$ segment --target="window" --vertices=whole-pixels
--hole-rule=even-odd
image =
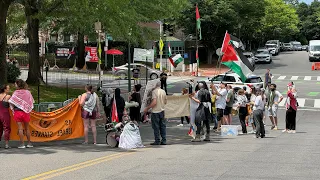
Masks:
[[[65,34],[64,37],[64,42],[70,42],[70,34]]]
[[[236,79],[232,76],[225,76],[225,81],[228,82],[236,82]]]
[[[211,81],[223,81],[224,77],[224,75],[220,75],[213,77]]]
[[[262,77],[256,77],[252,78],[248,78],[245,82],[246,83],[259,83],[263,82],[261,78]]]

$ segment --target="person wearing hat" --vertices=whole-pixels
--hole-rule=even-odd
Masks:
[[[297,98],[297,92],[294,86],[293,82],[292,82],[287,85],[288,89],[286,103],[285,102],[286,108],[286,127],[284,131],[283,129],[283,132],[294,133],[296,133],[296,119],[297,105],[297,101],[296,96]]]
[[[58,108],[53,104],[49,104],[47,110],[48,112],[52,112],[56,110]]]

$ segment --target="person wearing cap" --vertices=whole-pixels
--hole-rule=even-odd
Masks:
[[[276,84],[271,84],[270,87],[270,93],[268,95],[268,100],[267,104],[268,110],[268,115],[272,124],[271,130],[278,130],[277,124],[278,126],[278,120],[277,116],[278,108],[279,103],[283,100],[283,97],[280,92],[276,90]]]
[[[228,92],[227,92],[226,88],[226,84],[221,82],[219,88],[217,89],[215,85],[211,84],[212,94],[213,94],[217,95],[215,105],[216,105],[217,113],[218,126],[217,129],[218,133],[221,129],[221,126],[224,120],[224,112],[226,105],[226,100]]]
[[[294,133],[296,133],[296,119],[297,105],[297,101],[296,96],[297,98],[297,92],[295,88],[294,89],[294,85],[292,82],[287,85],[288,89],[286,103],[285,102],[286,108],[286,127],[284,131],[283,129],[283,132]]]

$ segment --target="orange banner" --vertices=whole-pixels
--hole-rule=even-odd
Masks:
[[[30,124],[31,142],[42,142],[58,140],[63,140],[79,138],[84,136],[83,123],[81,116],[81,108],[79,104],[79,100],[77,99],[68,105],[55,111],[51,112],[31,112],[30,116],[31,116]],[[18,127],[16,123],[13,119],[11,114],[11,129],[10,140],[19,140],[18,131]]]

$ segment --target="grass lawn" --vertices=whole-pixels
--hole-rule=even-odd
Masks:
[[[40,102],[65,102],[63,101],[67,100],[67,89],[63,87],[49,86],[48,87],[44,86],[40,86]],[[69,99],[73,98],[77,98],[80,95],[85,92],[83,88],[81,89],[77,89],[69,88],[68,91],[68,97]],[[38,104],[38,86],[29,86],[29,88],[34,98],[36,104],[37,102]]]

